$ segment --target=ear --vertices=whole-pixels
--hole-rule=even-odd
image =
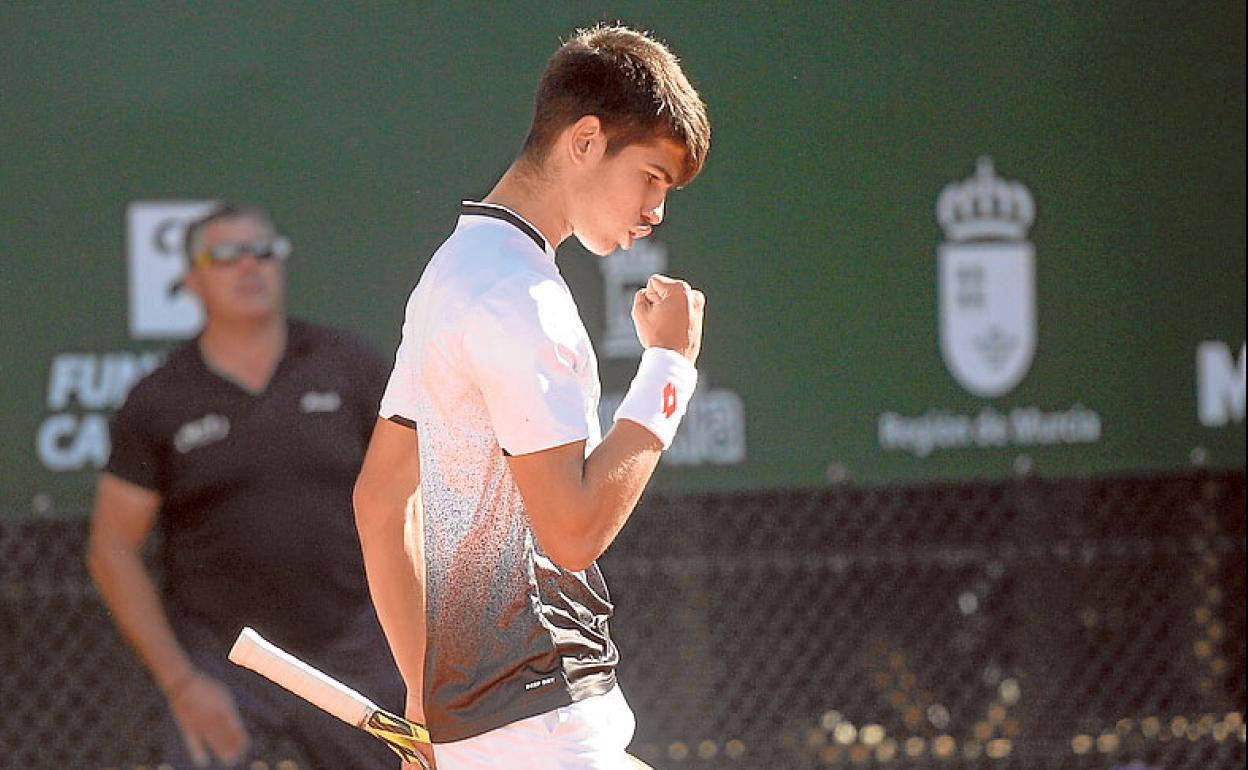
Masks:
[[[586,115],[577,120],[568,130],[565,136],[569,157],[574,165],[580,165],[597,161],[605,154],[607,141],[600,119],[593,115]]]

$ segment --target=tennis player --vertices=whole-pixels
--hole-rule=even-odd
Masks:
[[[695,385],[705,297],[683,281],[657,275],[634,297],[633,318],[645,351],[637,374],[605,437],[596,416],[600,387],[592,344],[555,261],[556,247],[572,235],[598,256],[629,247],[662,221],[667,194],[699,174],[709,148],[710,129],[703,103],[668,48],[646,35],[616,25],[580,31],[551,56],[538,87],[533,124],[520,155],[482,202],[464,202],[455,230],[431,258],[407,305],[401,343],[355,493],[356,514],[372,595],[407,686],[407,717],[429,725],[441,770],[621,770],[636,766],[625,752],[634,730],[634,718],[616,682],[617,650],[607,629],[613,607],[596,561],[625,524],[681,418]]]

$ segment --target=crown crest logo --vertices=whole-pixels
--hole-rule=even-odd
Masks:
[[[949,240],[955,242],[982,241],[1024,241],[1035,218],[1035,205],[1030,191],[1021,183],[1007,180],[996,175],[991,158],[985,156],[978,159],[975,175],[963,181],[951,183],[943,188],[937,200],[936,213],[937,219]]]

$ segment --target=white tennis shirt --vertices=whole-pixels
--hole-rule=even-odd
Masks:
[[[455,231],[434,254],[407,303],[402,339],[379,415],[417,428],[420,446],[428,583],[428,651],[426,659],[426,714],[435,742],[458,741],[611,689],[618,653],[607,632],[612,606],[598,566],[570,574],[549,560],[535,539],[505,456],[527,454],[584,439],[589,450],[602,438],[597,413],[600,391],[595,354],[571,294],[556,265],[554,251],[533,226],[503,206],[465,202]]]

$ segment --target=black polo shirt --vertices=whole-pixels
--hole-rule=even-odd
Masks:
[[[208,368],[195,340],[174,350],[163,365],[136,384],[111,421],[112,452],[105,471],[161,494],[158,526],[165,602],[175,628],[182,618],[210,628],[226,641],[247,624],[281,643],[313,648],[349,624],[370,602],[350,497],[372,429],[388,367],[365,342],[349,333],[294,320],[289,322],[287,348],[266,390],[255,394]]]

